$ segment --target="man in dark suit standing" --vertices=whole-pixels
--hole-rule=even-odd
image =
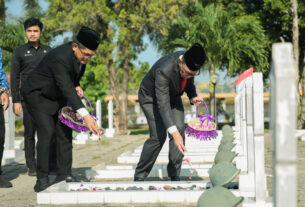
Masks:
[[[35,132],[36,130],[32,119],[26,107],[22,96],[20,96],[20,87],[22,87],[29,74],[32,72],[41,60],[51,49],[49,46],[40,43],[40,38],[42,34],[43,24],[37,19],[33,18],[29,18],[24,22],[24,26],[26,37],[28,40],[27,44],[22,45],[15,49],[12,56],[11,67],[11,74],[10,79],[14,114],[17,116],[20,116],[23,110],[24,137],[24,146],[26,165],[28,168],[28,174],[31,176],[36,176],[36,170],[35,147]]]
[[[58,118],[58,110],[67,105],[72,107],[74,111],[77,111],[84,121],[89,130],[95,134],[98,134],[97,124],[95,120],[91,117],[81,101],[80,96],[83,96],[83,91],[79,84],[80,79],[84,73],[86,64],[94,54],[100,42],[100,37],[98,33],[87,27],[82,27],[76,36],[74,42],[70,42],[62,45],[52,50],[46,55],[35,69],[29,76],[21,91],[29,111],[32,116],[37,127],[38,140],[37,145],[37,181],[34,188],[35,192],[39,192],[47,188],[50,184],[48,179],[49,161],[49,154],[50,144],[53,136],[56,137],[57,177],[56,175],[56,182],[64,180],[67,182],[74,182],[78,181],[71,175],[72,159],[72,129],[62,124]]]
[[[197,96],[196,89],[194,83],[194,76],[198,75],[201,67],[204,64],[206,57],[204,50],[200,44],[196,43],[189,50],[176,52],[163,57],[157,61],[143,79],[138,94],[140,105],[147,119],[150,132],[150,136],[144,144],[139,162],[136,168],[134,178],[135,181],[143,181],[149,174],[153,166],[166,139],[168,131],[170,140],[169,143],[169,162],[167,168],[168,175],[172,181],[180,181],[180,171],[184,154],[186,150],[184,145],[185,137],[184,110],[181,97],[185,91],[191,103],[197,106],[202,104],[202,99]]]

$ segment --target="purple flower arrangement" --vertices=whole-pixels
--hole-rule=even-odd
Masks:
[[[71,107],[67,106],[64,106],[59,112],[58,117],[62,123],[69,127],[78,132],[89,132],[89,130],[86,126],[83,119],[79,116],[79,114],[74,112],[74,111]],[[93,115],[93,111],[92,106],[90,102],[87,97],[83,96],[88,102],[90,106],[91,112],[90,116],[96,120],[98,119]],[[104,134],[104,131],[101,127],[99,130],[99,134],[100,136]]]
[[[213,139],[215,139],[218,135],[217,131],[216,130],[216,125],[214,121],[216,119],[211,115],[209,113],[208,108],[205,102],[203,101],[202,101],[205,105],[207,113],[207,114],[199,116],[198,115],[198,107],[196,107],[196,118],[193,119],[189,122],[187,127],[186,128],[186,133],[188,136],[192,136],[203,141],[207,141]]]

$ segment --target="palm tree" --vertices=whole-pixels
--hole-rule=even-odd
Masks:
[[[232,76],[241,72],[253,65],[255,71],[267,72],[268,68],[268,55],[267,48],[268,43],[261,25],[255,17],[249,15],[237,16],[232,15],[226,11],[220,6],[216,6],[212,4],[205,7],[197,3],[194,8],[186,13],[189,15],[182,15],[177,18],[177,22],[173,24],[167,25],[167,30],[160,39],[159,48],[166,52],[171,52],[178,47],[187,48],[196,42],[201,43],[205,49],[207,56],[207,62],[204,68],[209,70],[210,76],[210,81],[209,88],[211,94],[212,88],[211,80],[216,74],[216,70],[223,69],[227,69],[228,75]],[[212,107],[212,114],[214,112]]]

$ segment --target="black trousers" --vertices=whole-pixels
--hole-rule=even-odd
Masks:
[[[147,119],[149,127],[150,133],[150,137],[145,141],[140,158],[135,171],[135,177],[142,178],[146,178],[149,174],[159,154],[166,139],[167,135],[166,129],[164,125],[158,110],[158,106],[155,104],[142,104],[141,107]],[[167,166],[168,177],[179,176],[181,168],[183,158],[183,154],[177,148],[174,143],[173,137],[169,133],[169,162]],[[184,110],[181,99],[176,103],[176,105],[171,108],[175,124],[183,138],[183,142],[185,142],[185,135],[184,114]]]
[[[40,91],[33,91],[25,97],[25,101],[29,111],[34,121],[35,125],[37,129],[38,140],[36,148],[37,148],[37,177],[38,179],[47,177],[49,172],[50,166],[49,162],[51,153],[50,150],[51,147],[54,142],[53,138],[55,137],[56,141],[56,150],[57,172],[57,176],[65,176],[71,174],[72,160],[72,130],[63,124],[59,121],[57,113],[53,115],[48,114],[41,110],[37,107],[40,103]]]
[[[0,103],[0,176],[2,173],[1,169],[2,163],[3,154],[4,150],[5,134],[5,128],[4,111],[2,106]]]
[[[21,103],[22,104],[23,114],[24,134],[24,149],[25,153],[26,165],[27,167],[32,169],[36,169],[35,149],[35,134],[36,128],[34,124],[34,122],[30,114],[27,109],[26,104],[23,100]]]
[[[33,119],[27,108],[25,101],[22,101],[21,104],[22,104],[23,114],[24,134],[24,147],[26,163],[26,166],[31,169],[36,169],[35,146],[36,142],[35,141],[35,137],[36,127]],[[52,140],[50,147],[50,171],[56,171],[56,142],[55,137],[53,137]]]

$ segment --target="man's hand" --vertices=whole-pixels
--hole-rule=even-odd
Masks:
[[[187,151],[183,143],[183,139],[180,133],[178,132],[180,131],[176,131],[172,133],[172,134],[174,141],[174,142],[176,146],[183,155],[185,154],[183,153]]]
[[[9,106],[9,98],[8,94],[4,93],[3,92],[0,96],[1,96],[1,104],[3,105],[3,109],[6,110]]]
[[[199,97],[194,97],[191,99],[191,103],[198,107],[199,106],[203,104],[203,99]]]
[[[13,106],[13,111],[16,116],[20,116],[22,111],[22,107],[21,103],[14,103]]]
[[[83,89],[79,86],[78,86],[75,88],[78,96],[81,97],[83,96]]]
[[[83,117],[85,123],[87,128],[94,134],[98,134],[99,132],[99,130],[97,128],[98,126],[96,122],[90,115],[87,115]]]

